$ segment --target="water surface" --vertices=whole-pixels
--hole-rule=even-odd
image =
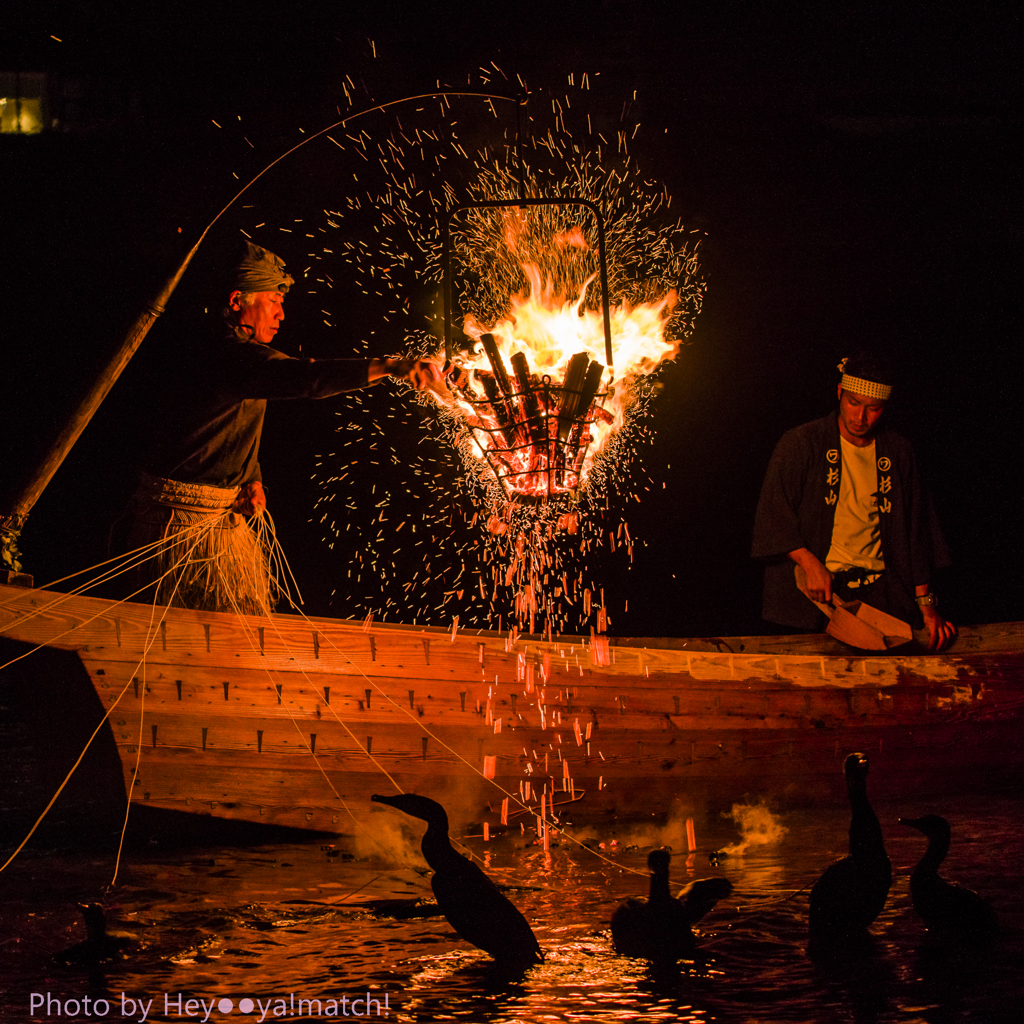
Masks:
[[[594,836],[605,843],[605,862],[574,845],[557,845],[547,853],[521,836],[466,840],[533,925],[548,959],[519,977],[501,974],[484,954],[461,942],[442,918],[381,918],[351,903],[429,896],[429,876],[411,853],[404,861],[354,857],[346,840],[236,847],[156,843],[126,853],[116,887],[106,892],[113,868],[112,853],[36,852],[17,861],[0,878],[0,1019],[6,1021],[139,1020],[148,1004],[147,1020],[365,1019],[370,1015],[396,1022],[458,1021],[543,1023],[548,1021],[929,1022],[1019,1020],[1024,900],[1019,881],[1024,849],[1020,826],[1024,797],[990,797],[878,806],[895,875],[887,906],[861,947],[840,952],[808,950],[806,887],[845,849],[848,814],[841,808],[816,812],[775,810],[781,836],[710,865],[708,853],[738,840],[735,821],[717,815],[697,822],[698,852],[673,857],[673,881],[723,873],[736,891],[699,925],[699,956],[667,974],[613,953],[607,922],[620,899],[646,891],[645,866],[651,844],[679,834],[612,826]],[[984,894],[998,909],[1004,930],[989,943],[974,946],[930,936],[909,903],[908,876],[926,841],[896,819],[929,811],[943,812],[953,825],[953,846],[943,872]],[[76,901],[104,902],[111,927],[136,933],[121,959],[61,965],[55,957],[86,937]],[[242,999],[254,1000],[254,1013],[240,1012]],[[33,1014],[32,993],[43,1001]]]

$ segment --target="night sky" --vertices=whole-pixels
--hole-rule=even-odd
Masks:
[[[5,265],[0,422],[0,491],[43,451],[56,423],[211,217],[247,179],[302,137],[336,120],[348,74],[359,106],[460,83],[490,61],[529,84],[532,110],[565,93],[568,74],[594,76],[593,119],[613,124],[626,104],[641,127],[630,148],[646,177],[666,183],[683,223],[700,231],[707,296],[693,335],[675,363],[665,368],[654,412],[657,437],[642,462],[655,487],[628,515],[632,536],[644,541],[631,570],[608,568],[614,634],[640,636],[722,635],[759,632],[760,570],[748,557],[754,506],[770,452],[782,432],[833,408],[839,358],[863,344],[889,352],[901,370],[900,395],[887,415],[915,444],[956,562],[933,584],[954,623],[1024,619],[1020,517],[1020,168],[1016,154],[1021,122],[1019,16],[1010,6],[953,4],[732,5],[632,2],[413,5],[380,0],[374,3],[221,4],[27,3],[4,25],[0,71],[47,71],[57,86],[58,129],[42,137],[0,137]],[[22,538],[24,561],[39,583],[103,560],[109,531],[133,489],[161,361],[210,295],[216,268],[228,259],[252,213],[234,209],[213,232],[159,324],[36,507]],[[319,528],[312,522],[314,457],[331,445],[332,410],[294,403],[269,411],[261,460],[277,525],[314,614],[333,614]],[[342,201],[347,177],[313,145],[261,185],[255,200],[277,216]],[[313,328],[318,317],[294,294],[278,345],[286,351],[338,356]],[[368,335],[371,313],[355,308],[350,329]],[[277,250],[292,268],[303,260],[283,237]],[[400,348],[377,329],[380,354]]]

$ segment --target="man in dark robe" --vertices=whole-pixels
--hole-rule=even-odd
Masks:
[[[860,353],[840,363],[839,410],[787,432],[776,446],[763,485],[755,519],[752,556],[766,562],[763,607],[765,620],[808,631],[822,628],[822,614],[797,587],[794,568],[799,565],[806,575],[808,595],[818,602],[830,603],[834,594],[842,600],[860,599],[920,628],[922,621],[929,631],[931,649],[940,650],[955,636],[955,627],[937,612],[937,599],[930,587],[931,572],[949,561],[939,525],[923,487],[910,443],[880,423],[893,387],[887,366],[867,353]]]
[[[222,611],[267,612],[276,599],[267,556],[268,540],[262,514],[267,507],[258,455],[267,399],[320,399],[366,386],[387,376],[404,378],[419,389],[437,385],[441,372],[432,362],[401,359],[296,359],[270,347],[284,317],[283,298],[294,281],[277,255],[249,242],[231,277],[222,335],[208,339],[189,362],[187,379],[174,395],[174,403],[161,418],[161,436],[147,462],[131,506],[132,520],[129,548],[147,558],[141,579],[155,584],[158,603]]]

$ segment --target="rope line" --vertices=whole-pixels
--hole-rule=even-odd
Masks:
[[[139,553],[159,547],[163,542],[163,537],[138,548],[123,552],[104,561],[79,571],[40,585],[31,589],[49,590],[61,583],[115,562],[127,561]],[[105,573],[98,577],[91,578],[79,587],[71,591],[61,593],[61,597],[49,605],[32,613],[34,615],[53,606],[69,596],[81,593],[96,585],[98,581],[106,578]],[[0,609],[10,607],[17,603],[18,597],[6,602],[0,603]],[[137,564],[142,564],[149,558],[140,560]],[[114,572],[110,570],[116,576],[121,570]],[[20,622],[26,621],[21,618]]]
[[[124,598],[112,601],[110,607],[102,609],[94,615],[71,627],[63,632],[52,637],[47,641],[0,665],[0,671],[38,651],[44,647],[51,646],[54,642],[87,625],[104,615],[109,613],[113,608],[119,607],[150,588],[156,586],[182,564],[181,559],[154,581],[148,582]],[[201,527],[203,532],[196,539],[196,545],[207,530],[213,530],[215,526]],[[58,602],[66,600],[69,595],[62,595]],[[30,617],[16,620],[20,624]],[[182,535],[177,534],[175,541]]]
[[[273,160],[240,189],[216,215],[205,228],[188,258],[190,259],[211,229],[223,215],[245,192],[277,164],[299,149],[336,128],[345,126],[353,120],[368,114],[385,110],[393,106],[425,99],[456,97],[481,98],[519,103],[516,97],[472,91],[450,90],[437,90],[429,93],[413,95],[379,104],[352,114],[328,126],[305,138]]]
[[[123,846],[131,811],[133,793],[138,776],[142,748],[146,689],[146,656],[156,638],[160,623],[164,622],[170,603],[166,605],[156,628],[152,626],[157,606],[155,595],[159,588],[154,588],[155,591],[147,637],[147,643],[137,670],[141,668],[142,692],[140,704],[139,730],[135,765],[127,795],[127,804],[116,857],[113,876],[108,888],[113,888],[117,879]],[[202,539],[201,534],[170,571],[180,565],[186,564],[189,558]],[[171,596],[172,602],[177,592],[178,586],[177,581]],[[216,529],[216,521],[208,529]],[[180,538],[177,534],[175,541]]]
[[[41,824],[81,763],[91,744],[126,692],[131,681],[131,676],[97,725],[82,749],[77,759],[56,791],[25,837],[0,868],[0,872],[6,869],[28,842]],[[136,666],[136,671],[144,661],[149,649],[155,641],[158,630],[155,630],[144,651],[142,659]],[[168,608],[165,606],[160,622],[165,618]],[[41,645],[28,653],[33,653],[45,645]],[[168,572],[172,572],[178,566],[173,566]],[[139,740],[140,748],[142,738],[140,734]]]
[[[467,766],[476,774],[497,789],[512,801],[525,812],[541,818],[537,810],[524,802],[514,793],[506,789],[495,780],[489,778],[474,764],[438,737],[407,709],[388,695],[363,669],[343,652],[328,635],[324,633],[324,639],[346,662],[388,702],[404,714],[429,737]],[[623,871],[643,877],[648,877],[648,872],[641,871],[619,863],[593,849],[574,837],[562,825],[551,822],[555,831],[590,854]],[[310,626],[315,625],[294,602],[290,602],[293,609]],[[554,777],[549,775],[552,785],[551,796],[554,800]],[[332,707],[332,712],[339,721],[336,711]]]
[[[303,745],[309,752],[328,785],[344,809],[349,815],[356,827],[363,831],[371,841],[386,853],[387,851],[361,823],[333,784],[309,743],[303,741]],[[246,618],[235,604],[235,610],[243,630],[243,634],[249,642],[252,653],[256,653],[257,646],[252,637],[252,633],[246,622]],[[276,535],[272,520],[264,510],[263,514],[267,514],[269,522],[269,535],[276,545]],[[288,712],[288,717],[302,739],[302,733],[300,728],[294,717]],[[280,637],[280,631],[268,609],[265,617],[274,624],[275,631]],[[263,670],[273,684],[273,671],[264,665]],[[371,761],[390,779],[390,775],[371,757]],[[305,679],[313,686],[312,682],[305,673],[299,670]],[[356,750],[360,749],[356,740]],[[401,788],[396,786],[401,793]]]
[[[161,547],[167,538],[160,538],[154,542],[92,567],[82,571],[87,572],[122,558],[126,561],[118,568],[109,570],[97,577],[91,579],[70,591],[60,592],[59,596],[48,604],[12,621],[5,626],[0,626],[0,634],[14,625],[22,625],[36,617],[58,607],[72,597],[81,595],[100,584],[139,567],[159,556]],[[18,602],[20,594],[1,606],[0,609],[12,608]],[[136,555],[147,550],[151,553],[144,558],[134,559]],[[58,583],[82,574],[77,573],[54,582]],[[188,530],[206,530],[207,526],[197,526]],[[177,541],[185,532],[173,538]],[[37,589],[46,590],[52,584]]]

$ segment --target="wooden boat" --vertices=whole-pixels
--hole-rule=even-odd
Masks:
[[[440,798],[458,815],[496,820],[504,789],[537,808],[545,783],[563,821],[607,820],[607,816],[664,814],[761,795],[791,804],[835,797],[842,783],[842,759],[853,749],[871,754],[873,796],[914,796],[981,784],[988,788],[1019,786],[1024,778],[1024,623],[964,629],[949,653],[858,653],[823,635],[679,640],[543,638],[282,615],[264,618],[184,610],[0,585],[0,636],[77,652],[106,711],[133,802],[146,806],[345,834],[370,817],[372,792],[390,792],[393,784]]]
[[[872,755],[872,795],[933,793],[955,785],[1019,786],[1023,777],[1024,623],[964,629],[951,652],[933,656],[907,646],[876,654],[861,654],[827,636],[664,640],[517,636],[275,615],[266,619],[161,607],[33,589],[19,571],[15,544],[29,512],[174,291],[215,217],[67,419],[49,450],[0,507],[0,637],[76,652],[105,711],[132,801],[150,807],[342,833],[370,814],[370,795],[393,785],[431,794],[460,816],[496,810],[507,791],[537,809],[540,793],[554,794],[558,813],[577,822],[617,814],[666,813],[763,794],[795,802],[839,795],[844,755],[858,749]]]

